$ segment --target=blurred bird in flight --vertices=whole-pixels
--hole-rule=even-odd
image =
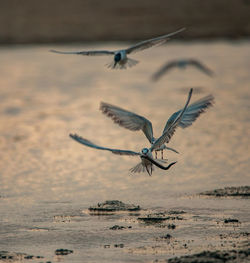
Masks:
[[[109,55],[113,56],[113,59],[111,63],[107,64],[108,68],[115,69],[126,69],[127,67],[131,67],[137,64],[139,61],[129,58],[127,55],[149,48],[154,46],[163,44],[169,40],[169,38],[185,30],[185,28],[183,28],[179,30],[169,34],[164,35],[154,38],[142,41],[126,49],[110,51],[108,50],[102,50],[80,51],[71,51],[67,52],[55,50],[49,50],[52,52],[60,54],[73,54],[91,56],[98,56]]]
[[[160,79],[163,75],[167,73],[174,68],[185,69],[190,66],[192,66],[196,68],[205,74],[211,77],[214,76],[214,72],[202,63],[199,61],[195,59],[180,59],[176,60],[173,60],[167,63],[160,67],[160,69],[155,72],[151,77],[153,81],[156,81]]]

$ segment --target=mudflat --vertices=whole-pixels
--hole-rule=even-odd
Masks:
[[[111,57],[89,57],[53,54],[47,51],[51,49],[67,50],[116,49],[126,47],[128,43],[113,43],[73,45],[37,45],[0,47],[0,144],[1,150],[0,167],[0,262],[124,262],[190,262],[190,254],[197,261],[208,258],[218,262],[249,262],[249,227],[250,217],[248,196],[222,196],[200,195],[200,193],[220,189],[249,189],[249,146],[250,130],[249,107],[250,58],[249,41],[222,41],[185,43],[172,41],[165,45],[135,54],[134,58],[141,61],[136,67],[121,71],[108,70],[105,66]],[[82,146],[71,139],[68,133],[76,133],[102,146],[139,151],[149,144],[142,132],[132,132],[116,125],[99,111],[99,103],[103,101],[122,107],[146,117],[153,123],[155,136],[160,135],[170,115],[183,107],[190,87],[195,90],[190,103],[212,93],[216,103],[188,129],[178,129],[168,145],[178,150],[179,154],[170,151],[163,153],[169,162],[177,161],[176,165],[167,171],[156,169],[151,177],[145,173],[131,174],[128,170],[138,163],[140,159],[115,155]],[[193,68],[182,70],[175,69],[162,77],[158,82],[151,82],[151,75],[166,61],[184,57],[194,57],[202,61],[215,72],[216,76],[212,78]],[[140,211],[114,211],[110,214],[91,214],[88,208],[114,200],[109,204],[140,206]]]

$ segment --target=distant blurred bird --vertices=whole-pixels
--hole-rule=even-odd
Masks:
[[[195,67],[202,72],[211,77],[214,75],[214,72],[206,66],[199,61],[195,59],[178,59],[180,60],[175,60],[168,62],[165,64],[157,71],[152,75],[152,79],[153,81],[157,81],[160,78],[166,73],[170,71],[172,69],[177,68],[181,69],[185,69],[189,66],[191,66]]]
[[[137,64],[139,61],[132,59],[127,57],[128,54],[131,54],[151,47],[156,45],[160,45],[164,43],[169,40],[169,37],[173,36],[185,30],[185,28],[184,28],[172,33],[147,40],[138,43],[126,49],[120,50],[111,51],[105,50],[82,51],[70,52],[66,52],[54,50],[49,50],[52,52],[62,54],[74,54],[91,56],[108,55],[114,55],[114,57],[111,63],[107,64],[108,68],[117,69],[125,69],[128,67],[126,66],[131,67]]]
[[[156,150],[161,148],[162,145],[169,142],[174,133],[176,129],[180,124],[181,127],[181,122],[184,114],[190,101],[192,94],[192,88],[189,93],[188,98],[185,105],[183,109],[179,111],[172,115],[169,121],[164,129],[163,133],[158,139],[154,139],[151,144],[151,148],[143,148],[141,152],[137,152],[126,150],[115,149],[103,147],[97,145],[75,134],[70,134],[70,137],[80,143],[86,146],[101,150],[105,150],[110,151],[115,154],[124,155],[136,156],[137,155],[141,157],[141,162],[131,169],[130,170],[131,172],[138,173],[142,172],[147,171],[150,176],[152,173],[154,166],[155,165],[160,168],[164,170],[168,170],[168,169],[177,162],[170,163],[167,167],[164,166],[158,161],[153,158],[152,152]],[[151,124],[148,120],[146,125]],[[136,122],[132,121],[132,125]],[[152,124],[151,126],[151,133],[152,131]],[[139,117],[141,116],[135,115]],[[188,118],[187,121],[188,124]]]
[[[107,103],[101,102],[100,106],[100,110],[106,115],[111,118],[114,122],[125,128],[130,129],[128,130],[135,131],[142,130],[149,142],[153,145],[157,139],[153,135],[153,129],[152,124],[149,120],[144,117],[118,107]],[[208,108],[212,105],[214,98],[212,95],[207,95],[209,96],[204,97],[188,106],[185,111],[182,109],[172,114],[168,120],[166,124],[162,134],[164,134],[175,121],[177,117],[181,114],[182,115],[178,122],[178,127],[185,128],[191,126],[194,121]],[[172,148],[168,147],[164,144],[160,144],[159,148],[154,148],[157,159],[157,151],[161,151],[162,155],[163,160],[163,149],[171,150],[177,153],[179,153]],[[192,95],[192,88],[190,92]]]

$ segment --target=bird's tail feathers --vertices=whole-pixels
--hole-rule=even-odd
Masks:
[[[107,68],[114,69],[116,68],[116,63],[113,59],[111,62],[106,64]]]
[[[136,173],[147,172],[147,171],[146,167],[141,163],[143,162],[138,163],[136,166],[135,166],[130,169],[131,174],[132,173]],[[148,171],[151,171],[151,165],[148,166]],[[154,165],[152,165],[152,172],[154,169]]]
[[[132,58],[127,58],[127,63],[128,67],[132,67],[138,64],[140,62],[138,60],[130,59]]]
[[[111,69],[127,69],[125,68],[129,67],[127,68],[132,67],[139,63],[139,61],[129,58],[126,59],[128,60],[124,63],[115,62],[113,59],[110,63],[107,63],[106,66]]]
[[[130,169],[130,172],[133,173],[139,173],[144,172],[145,168],[142,164],[141,162],[139,163],[135,166]]]

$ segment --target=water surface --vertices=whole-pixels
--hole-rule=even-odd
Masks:
[[[148,248],[160,244],[154,239],[168,230],[159,228],[141,226],[133,216],[94,217],[84,212],[89,206],[106,200],[117,199],[129,203],[139,204],[146,209],[155,210],[182,209],[187,212],[186,221],[171,234],[179,240],[197,240],[191,251],[209,247],[205,241],[208,236],[213,237],[220,233],[217,222],[231,216],[237,217],[242,223],[236,227],[237,232],[245,231],[249,225],[249,199],[226,199],[200,198],[194,195],[205,190],[230,186],[249,185],[250,156],[249,151],[250,126],[249,109],[250,92],[249,85],[250,52],[249,41],[230,42],[220,41],[211,43],[199,42],[182,43],[174,42],[133,55],[141,62],[135,67],[127,70],[109,70],[104,66],[112,58],[106,57],[86,57],[70,55],[57,55],[47,51],[52,48],[64,50],[73,50],[97,48],[109,49],[126,47],[128,43],[114,43],[98,45],[46,46],[13,46],[0,48],[0,156],[0,250],[21,252],[44,256],[46,260],[72,262],[118,262],[140,262],[151,261],[189,252],[176,249],[171,252],[164,247],[158,251],[148,249],[143,254],[139,247],[144,246]],[[146,174],[130,174],[129,169],[139,162],[138,157],[124,157],[82,146],[69,138],[69,133],[77,133],[103,146],[139,151],[150,144],[141,132],[132,132],[116,125],[99,111],[99,103],[103,101],[128,109],[146,117],[152,122],[155,136],[160,135],[170,115],[184,106],[190,87],[195,88],[191,102],[212,93],[215,98],[215,105],[204,114],[189,128],[177,130],[169,145],[178,150],[180,154],[167,152],[168,161],[179,161],[176,165],[167,171],[156,170],[151,178]],[[150,81],[151,74],[169,59],[190,57],[199,59],[216,72],[216,77],[210,78],[194,69],[182,71],[174,70],[155,83]],[[54,256],[54,251],[59,248],[74,249],[73,254],[60,258]],[[112,231],[108,228],[116,223],[132,225],[132,229],[124,231]],[[124,244],[123,248],[113,246],[120,243]],[[221,231],[232,231],[222,227]],[[196,216],[201,218],[197,224]]]

